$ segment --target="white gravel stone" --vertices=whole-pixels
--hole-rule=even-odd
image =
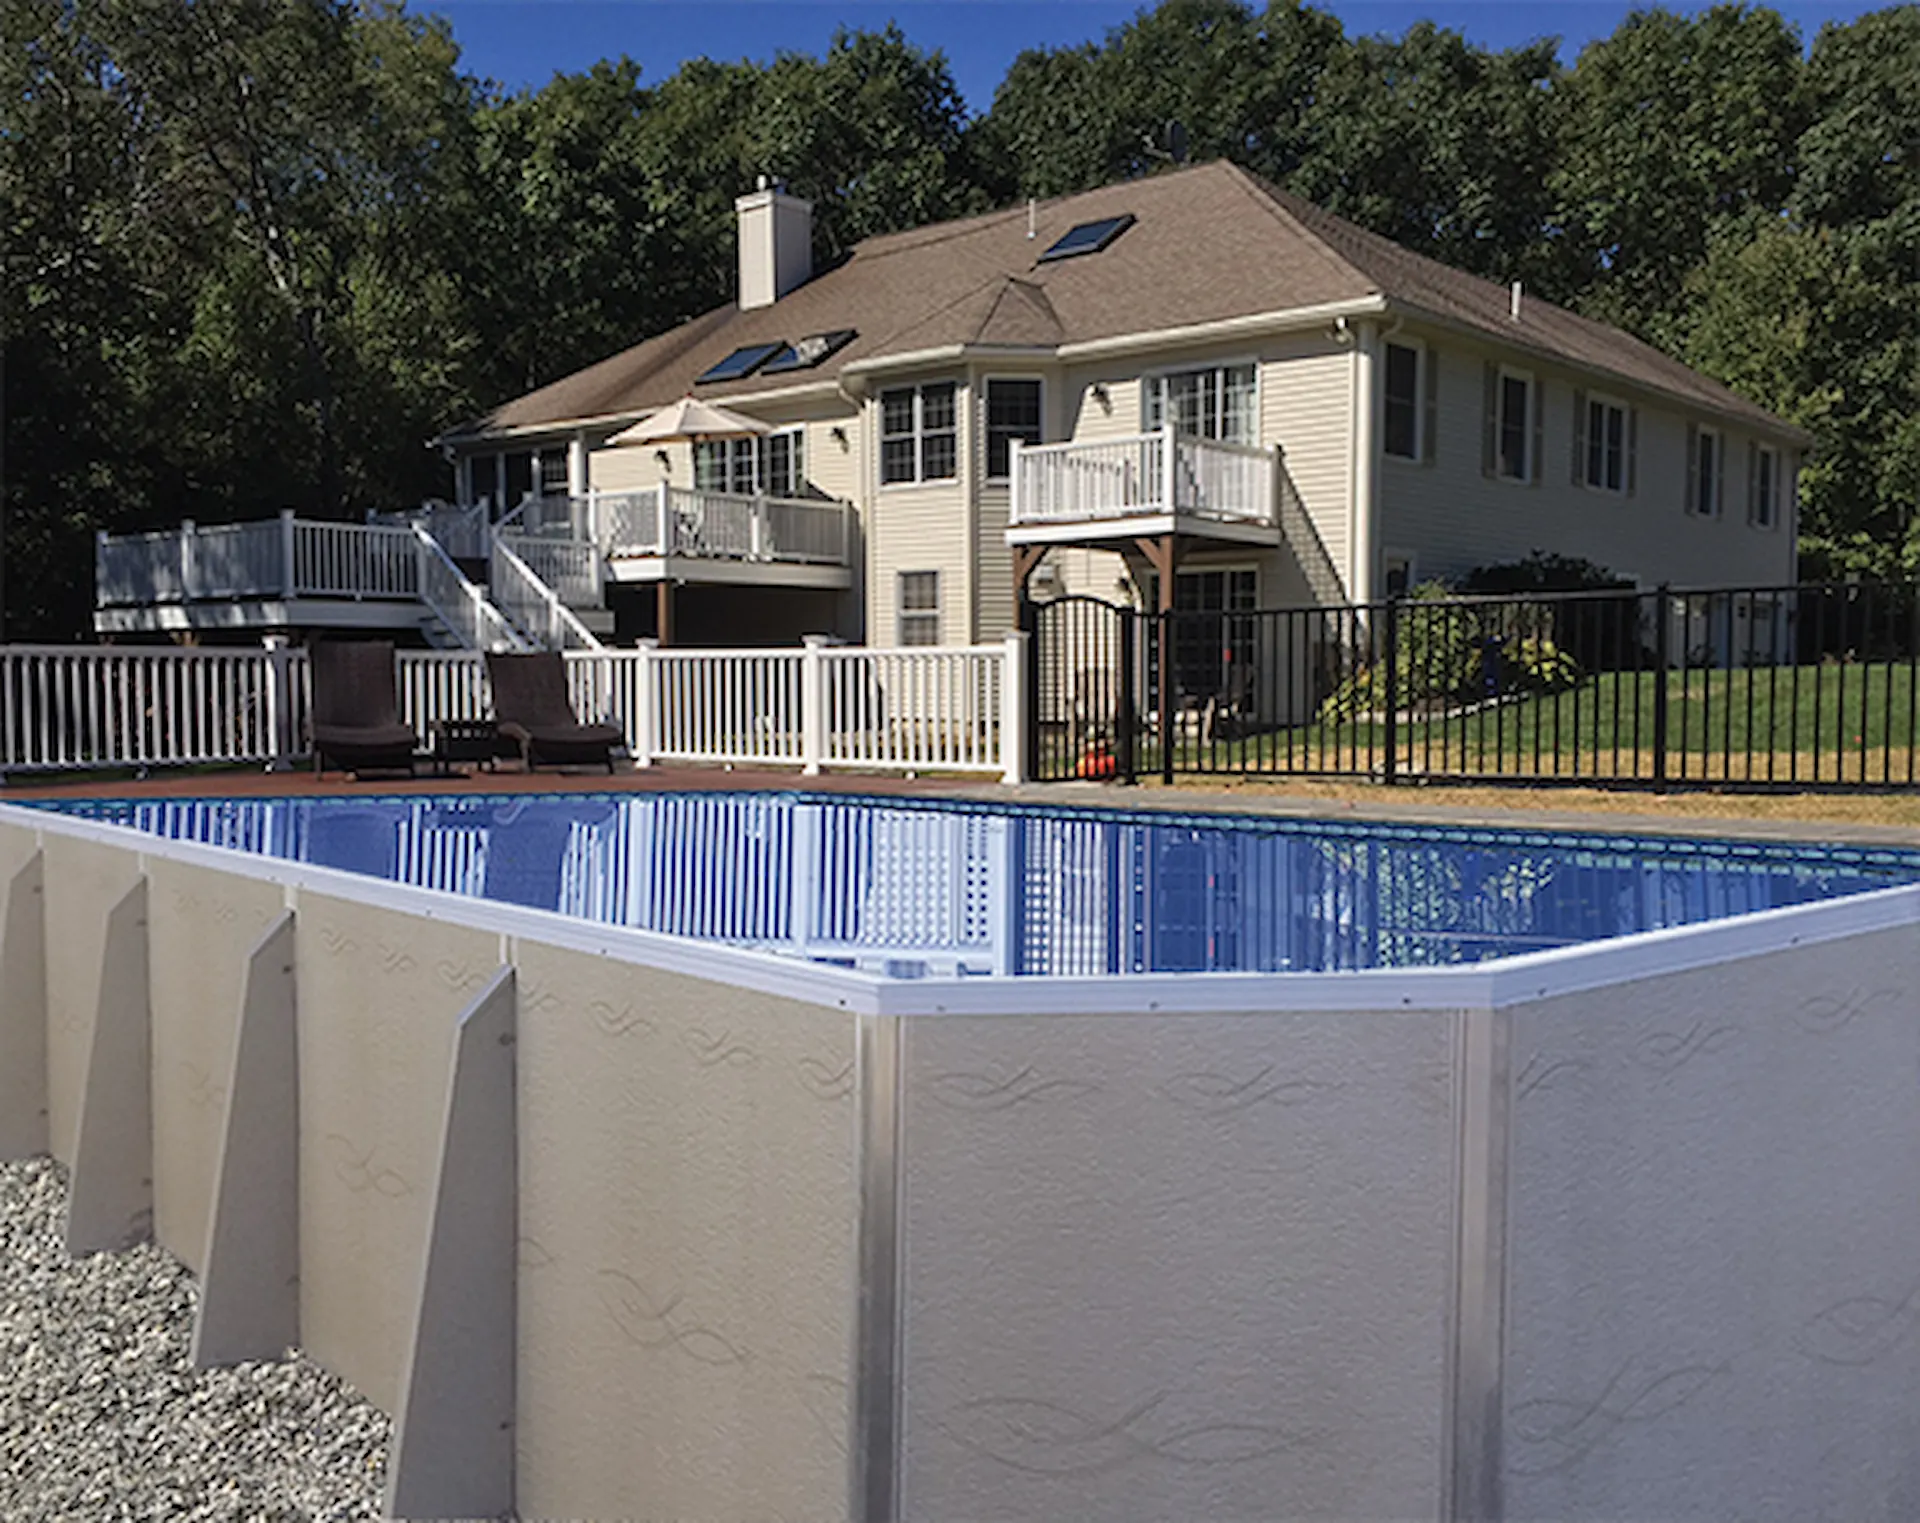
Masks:
[[[0,1164],[0,1523],[247,1520],[286,1523],[380,1518],[390,1421],[343,1383],[293,1350],[286,1360],[195,1372],[188,1361],[197,1285],[185,1268],[156,1246],[70,1259],[63,1246],[67,1181],[50,1159]]]

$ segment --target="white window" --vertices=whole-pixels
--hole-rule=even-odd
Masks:
[[[1407,459],[1422,459],[1421,394],[1422,351],[1416,347],[1389,342],[1385,348],[1384,376],[1385,392],[1384,419],[1384,450],[1387,455]]]
[[[1007,479],[1010,471],[1011,444],[1015,439],[1024,444],[1038,443],[1041,438],[1041,382],[1036,379],[989,378],[986,383],[986,401],[987,477],[993,480]]]
[[[1525,373],[1504,369],[1499,371],[1496,400],[1494,461],[1496,475],[1506,479],[1526,481],[1533,479],[1534,471],[1532,429],[1533,379]]]
[[[759,438],[696,441],[694,448],[695,486],[701,490],[743,495],[762,493],[773,496],[796,497],[805,495],[804,431],[796,427]]]
[[[1582,455],[1579,480],[1590,489],[1622,494],[1627,491],[1627,466],[1629,415],[1625,406],[1606,398],[1590,397],[1585,400],[1582,428],[1575,441]]]
[[[939,573],[931,570],[899,572],[897,579],[897,644],[901,646],[931,646],[940,644]]]
[[[1771,447],[1755,445],[1752,456],[1750,522],[1757,527],[1772,528],[1779,522],[1779,507],[1781,488],[1781,469],[1779,452]]]
[[[1716,429],[1697,426],[1692,432],[1691,439],[1688,490],[1688,511],[1698,516],[1711,517],[1718,516],[1721,506],[1724,471],[1722,437]]]
[[[956,390],[953,381],[884,390],[881,394],[881,481],[890,484],[954,479],[957,475]]]
[[[1249,445],[1258,444],[1255,366],[1250,363],[1162,374],[1148,377],[1143,388],[1143,423],[1146,430],[1156,431],[1170,424],[1183,435]]]

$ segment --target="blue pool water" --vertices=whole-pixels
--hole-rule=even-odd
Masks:
[[[1472,962],[1920,881],[1920,851],[1542,832],[745,793],[63,802],[61,810],[154,833],[611,923],[907,976],[938,975],[1075,975],[1189,971],[1317,971]]]

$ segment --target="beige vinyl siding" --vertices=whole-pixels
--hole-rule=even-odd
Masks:
[[[1260,376],[1261,444],[1281,447],[1282,489],[1294,492],[1320,541],[1319,551],[1312,546],[1296,547],[1302,561],[1323,552],[1344,589],[1347,584],[1352,502],[1352,400],[1355,365],[1354,351],[1339,339],[1316,333],[1284,336],[1264,346]]]
[[[1535,550],[1582,558],[1651,583],[1758,583],[1790,580],[1794,567],[1790,451],[1781,451],[1785,468],[1779,528],[1757,530],[1746,521],[1747,433],[1603,381],[1556,370],[1529,357],[1466,344],[1443,334],[1423,334],[1430,364],[1438,361],[1434,447],[1430,464],[1382,458],[1380,555],[1412,555],[1416,580],[1453,579],[1478,566],[1518,560]],[[1503,361],[1532,372],[1543,399],[1540,470],[1533,484],[1490,479],[1481,473],[1485,364]],[[1590,489],[1574,482],[1575,392],[1602,392],[1630,404],[1637,416],[1632,493],[1623,495]],[[1701,518],[1685,511],[1688,423],[1711,423],[1726,441],[1725,510],[1719,518]]]
[[[597,491],[626,491],[646,489],[658,485],[663,478],[683,486],[691,485],[693,478],[691,445],[682,442],[653,446],[605,446],[589,453],[588,460],[590,489]],[[658,453],[666,451],[668,462],[663,472]]]
[[[879,485],[880,393],[895,386],[950,379],[946,376],[930,375],[875,385],[862,414],[864,441],[869,441],[867,479],[875,484],[863,515],[866,556],[867,642],[876,646],[892,646],[897,640],[898,574],[903,571],[935,571],[939,573],[940,644],[961,645],[973,642],[976,536],[968,491],[975,476],[970,459],[973,443],[971,389],[956,377],[958,478],[949,482]]]

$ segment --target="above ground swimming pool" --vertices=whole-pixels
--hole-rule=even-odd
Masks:
[[[1472,963],[1920,882],[1920,850],[1627,836],[1602,833],[1364,823],[768,793],[647,793],[67,802],[60,811],[153,833],[607,923],[784,954],[898,977],[1324,971]]]

